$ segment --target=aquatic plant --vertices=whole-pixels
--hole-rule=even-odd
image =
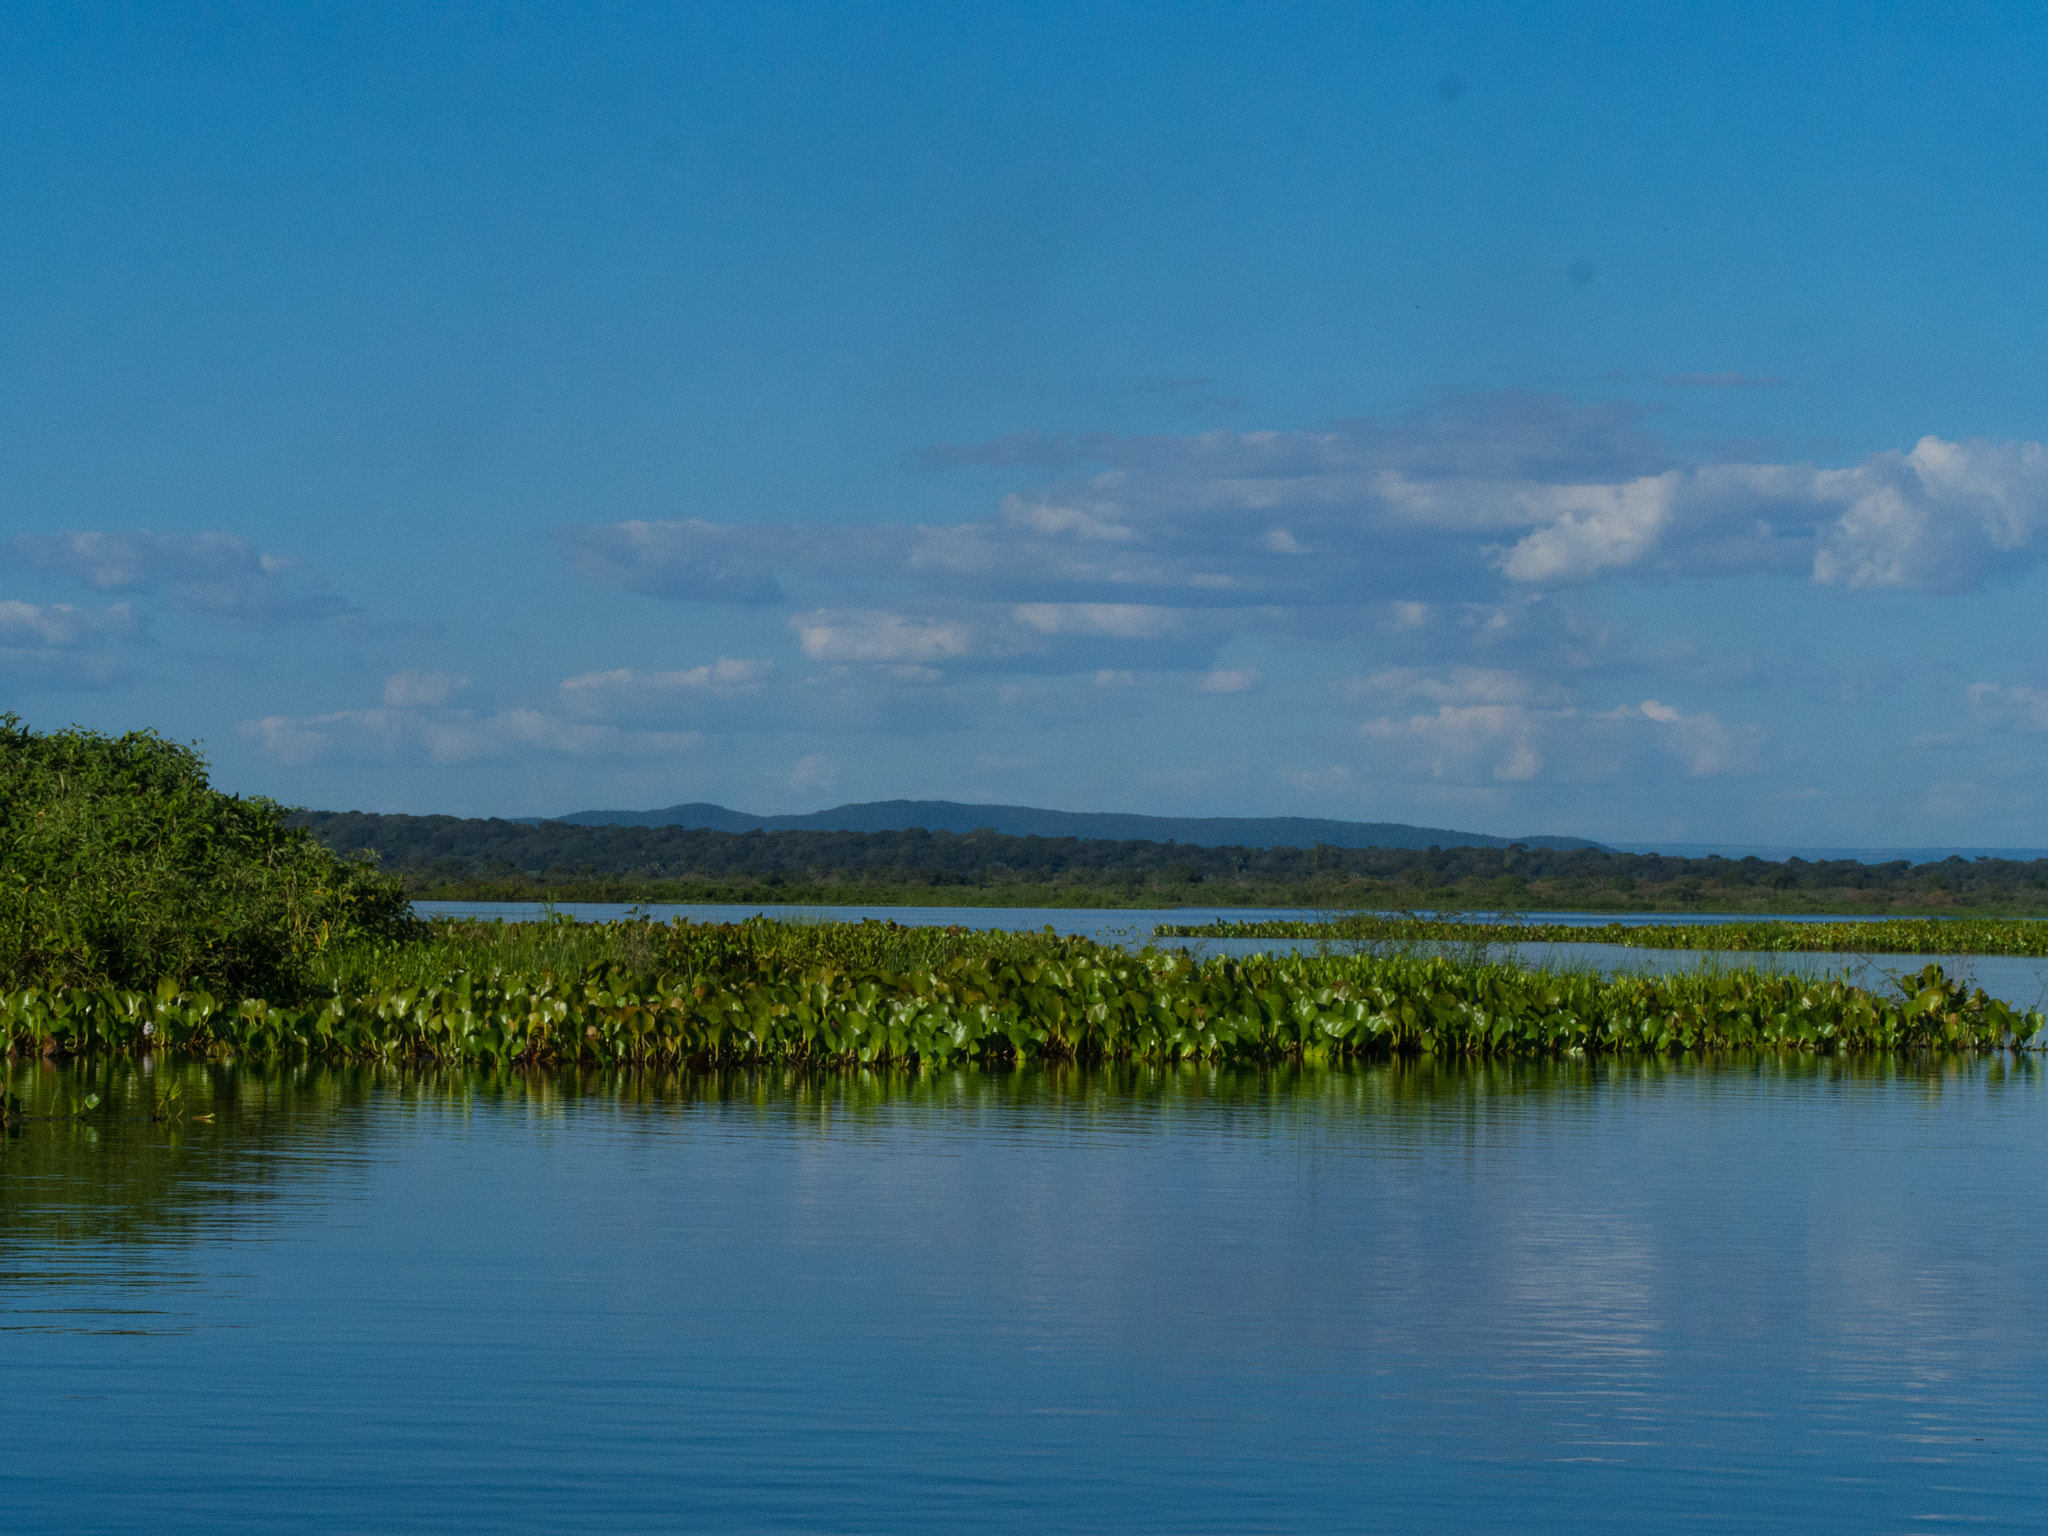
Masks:
[[[104,989],[30,989],[0,995],[0,1035],[11,1052],[66,1056],[158,1053],[224,1059],[572,1064],[809,1065],[1136,1061],[1320,1062],[1390,1056],[1486,1057],[1673,1054],[1763,1048],[1825,1053],[1853,1050],[1991,1050],[2024,1044],[2043,1028],[2043,1015],[2013,1008],[1930,967],[1886,997],[1845,982],[1742,971],[1606,978],[1416,956],[1262,956],[1200,960],[1171,950],[1130,950],[1050,935],[902,929],[883,923],[792,925],[755,921],[739,925],[612,923],[556,936],[555,943],[615,948],[576,970],[424,965],[424,957],[490,949],[490,936],[456,934],[410,951],[371,952],[317,1002],[283,1007],[256,997],[232,1003],[167,980],[150,993]]]
[[[1887,919],[1852,922],[1781,922],[1670,924],[1591,924],[1531,923],[1508,917],[1493,921],[1452,920],[1414,916],[1353,913],[1319,920],[1236,920],[1155,926],[1155,936],[1244,939],[1304,939],[1330,944],[1372,945],[1558,943],[1604,943],[1629,947],[1707,951],[2048,956],[2048,921],[2033,919]]]

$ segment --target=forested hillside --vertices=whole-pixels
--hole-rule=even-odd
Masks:
[[[1399,823],[1366,823],[1306,817],[1167,817],[1141,814],[1076,812],[1004,804],[893,800],[845,804],[812,814],[759,816],[700,801],[647,811],[596,810],[575,812],[551,819],[584,826],[684,827],[732,832],[819,831],[880,832],[915,828],[964,834],[984,829],[1013,835],[1120,842],[1143,841],[1212,847],[1316,847],[1421,849],[1458,846],[1506,847],[1518,841],[1533,847],[1570,848],[1597,846],[1586,838],[1537,835],[1515,838]]]
[[[1953,858],[1937,864],[1696,859],[1578,849],[1505,848],[1383,849],[1212,848],[1170,843],[937,832],[723,832],[671,827],[583,826],[445,817],[299,811],[293,819],[338,852],[373,851],[416,897],[506,899],[944,903],[1000,905],[1341,905],[1483,909],[2048,912],[2048,862]]]

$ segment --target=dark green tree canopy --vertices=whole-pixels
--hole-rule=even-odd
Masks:
[[[200,753],[145,730],[114,737],[77,729],[38,734],[10,714],[0,714],[0,986],[149,988],[166,979],[233,997],[287,998],[305,991],[312,959],[329,946],[364,938],[402,939],[415,924],[398,880],[378,873],[372,860],[344,859],[285,821],[286,808],[264,798],[231,796],[211,788]]]

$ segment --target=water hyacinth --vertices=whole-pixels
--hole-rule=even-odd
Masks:
[[[1152,931],[1159,937],[1238,939],[1298,939],[1356,943],[1598,943],[1640,948],[1741,952],[2048,956],[2048,921],[2021,919],[1892,919],[1850,922],[1750,922],[1671,924],[1577,924],[1528,922],[1506,916],[1494,921],[1427,918],[1408,915],[1348,914],[1326,920],[1221,920],[1203,924],[1161,924]]]
[[[2041,1013],[2019,1011],[1928,966],[1900,995],[1884,997],[1835,978],[1815,980],[1753,972],[1604,978],[1422,956],[1269,956],[1199,959],[1178,952],[1011,934],[910,942],[881,924],[708,925],[584,925],[639,930],[616,945],[651,961],[643,969],[598,959],[577,971],[452,969],[437,975],[357,973],[323,1000],[291,1008],[256,999],[228,1002],[166,982],[154,992],[31,990],[0,994],[0,1028],[10,1053],[73,1056],[108,1054],[493,1065],[919,1065],[1079,1061],[1326,1062],[1417,1055],[1470,1058],[1654,1054],[1769,1048],[1828,1053],[1849,1050],[1992,1050],[2023,1045],[2044,1027]],[[908,949],[941,951],[897,970],[873,962]]]

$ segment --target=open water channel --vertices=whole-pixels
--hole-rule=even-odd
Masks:
[[[2012,1059],[1373,1067],[1305,1072],[1153,1069],[655,1078],[180,1069],[197,1122],[27,1122],[0,1138],[0,1348],[8,1409],[0,1504],[10,1531],[1809,1532],[2048,1528],[2048,1232],[2038,1218],[2048,1087],[2034,1057]],[[171,1080],[18,1064],[11,1086],[34,1101],[96,1085],[116,1107]]]

